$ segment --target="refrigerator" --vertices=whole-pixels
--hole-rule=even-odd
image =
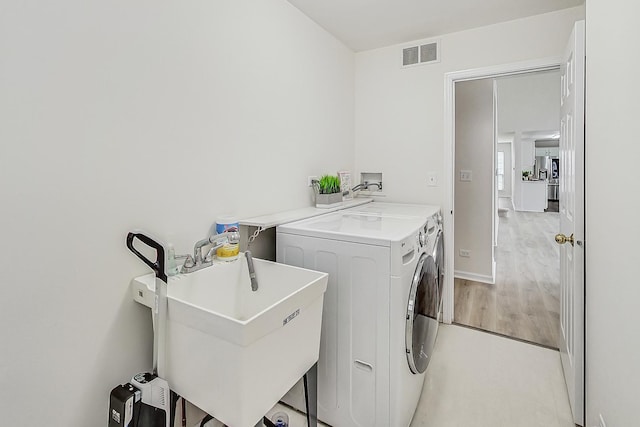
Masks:
[[[555,201],[559,200],[559,158],[547,156],[536,156],[534,167],[534,176],[540,179],[547,179],[547,188],[548,200]]]
[[[550,179],[551,177],[552,164],[550,156],[536,156],[534,166],[534,177],[537,179]]]

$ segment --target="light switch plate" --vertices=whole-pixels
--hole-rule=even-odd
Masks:
[[[470,170],[461,170],[460,173],[460,181],[467,182],[471,182],[472,180],[472,171]]]

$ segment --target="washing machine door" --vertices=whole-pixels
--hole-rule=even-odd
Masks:
[[[406,318],[406,350],[408,362],[411,371],[415,374],[424,373],[430,361],[437,333],[438,321],[438,273],[433,254],[423,254],[419,260],[410,290]]]
[[[436,236],[434,247],[433,255],[436,266],[437,271],[438,291],[437,298],[438,296],[438,308],[437,312],[439,321],[442,314],[442,309],[444,277],[444,243],[443,234],[442,230],[439,230]]]

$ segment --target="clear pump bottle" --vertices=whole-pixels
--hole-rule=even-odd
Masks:
[[[173,276],[179,273],[180,269],[176,260],[175,250],[172,244],[168,244],[167,251],[167,264],[166,268],[167,276]]]

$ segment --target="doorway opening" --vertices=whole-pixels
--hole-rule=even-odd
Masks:
[[[573,418],[576,425],[583,425],[585,412],[584,361],[584,315],[585,311],[584,286],[584,218],[585,214],[584,195],[585,176],[584,169],[584,87],[585,51],[584,20],[575,23],[562,57],[553,58],[450,73],[445,74],[445,112],[444,117],[445,173],[444,233],[449,236],[450,241],[455,241],[455,230],[454,203],[456,193],[454,183],[457,177],[454,173],[456,130],[456,84],[459,82],[521,74],[534,71],[561,70],[560,180],[560,231],[555,237],[555,241],[561,246],[560,253],[561,286],[560,313],[561,336],[559,352]],[[443,321],[450,324],[454,318],[454,275],[455,244],[447,244],[443,300]],[[492,201],[494,208],[497,204],[495,196]],[[473,176],[467,172],[464,176]]]
[[[517,75],[470,80],[455,83],[455,151],[454,212],[455,234],[454,249],[455,323],[510,337],[555,349],[559,349],[560,288],[559,249],[553,238],[559,227],[559,214],[550,207],[551,181],[557,183],[557,166],[560,119],[560,70],[549,70],[542,72],[530,72]]]

